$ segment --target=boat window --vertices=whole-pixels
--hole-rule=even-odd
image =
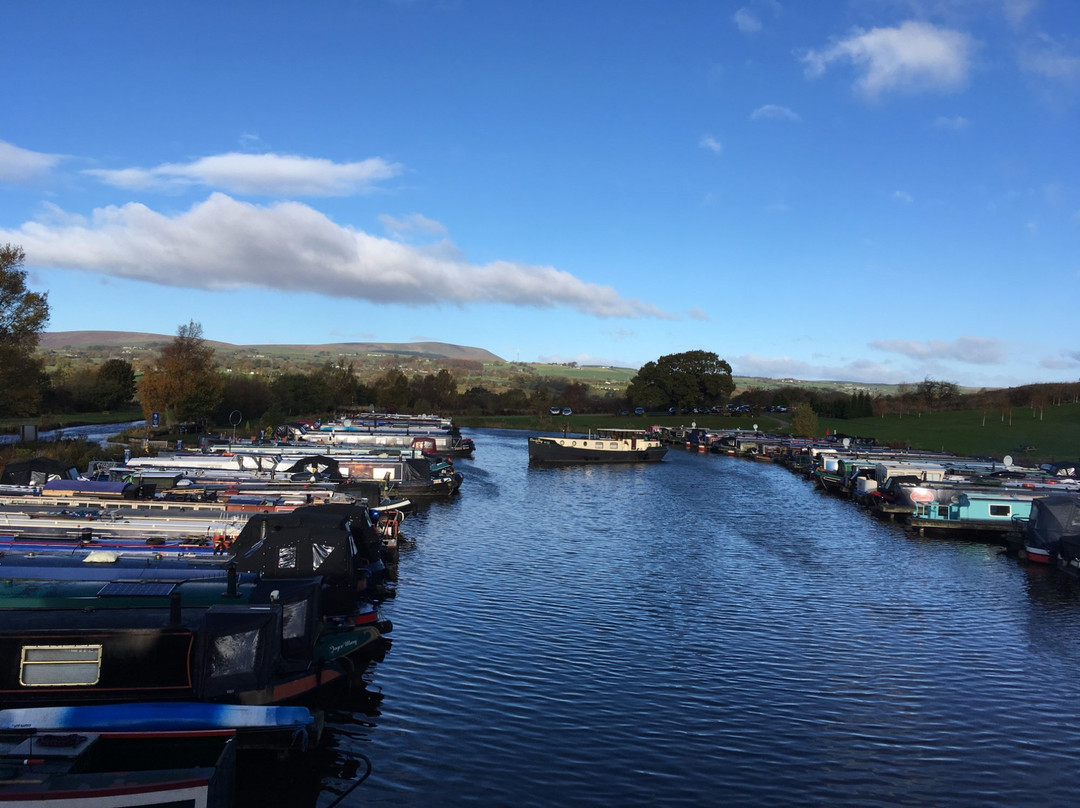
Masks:
[[[995,517],[1009,517],[1011,514],[1011,505],[995,505],[991,504],[989,507],[990,516]]]
[[[609,443],[609,449],[610,449],[614,450],[618,448],[618,446],[617,442],[613,442]]]
[[[102,644],[84,645],[23,646],[20,673],[20,684],[27,686],[85,686],[97,684],[99,680],[102,651]]]
[[[259,645],[260,633],[258,628],[252,630],[214,637],[208,656],[208,668],[211,677],[238,675],[253,670]]]
[[[335,548],[331,545],[312,543],[313,569],[316,570],[327,560]],[[350,535],[350,542],[352,538]]]
[[[292,639],[304,636],[307,630],[308,612],[308,600],[301,600],[283,606],[283,618],[282,635],[283,639]]]

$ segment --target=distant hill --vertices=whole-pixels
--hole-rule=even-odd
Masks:
[[[206,344],[218,350],[240,350],[268,352],[351,354],[361,353],[402,355],[435,359],[451,359],[487,362],[504,362],[500,357],[484,349],[436,342],[391,343],[383,342],[347,342],[307,345],[259,344],[243,345],[207,340]],[[59,331],[42,333],[39,342],[39,348],[52,351],[66,349],[82,350],[92,346],[141,348],[171,342],[176,336],[138,332],[105,331]]]

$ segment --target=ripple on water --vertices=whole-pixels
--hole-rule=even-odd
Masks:
[[[475,458],[454,463],[466,477],[460,497],[422,508],[404,523],[414,545],[402,552],[397,597],[383,608],[395,624],[393,647],[368,674],[369,687],[382,697],[375,714],[332,722],[331,731],[342,730],[323,785],[337,788],[331,772],[356,751],[371,757],[375,771],[346,805],[666,805],[875,806],[1066,805],[1076,802],[1068,766],[1080,740],[1075,673],[1080,657],[1077,587],[1028,569],[985,544],[914,537],[838,499],[822,495],[807,481],[778,466],[672,450],[662,464],[624,468],[530,469],[524,434],[494,430],[471,432],[478,445]]]

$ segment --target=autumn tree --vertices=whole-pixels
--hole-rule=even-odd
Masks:
[[[214,349],[204,343],[201,324],[191,321],[186,325],[179,326],[176,339],[162,348],[154,365],[146,371],[137,385],[144,414],[148,421],[153,412],[159,412],[165,427],[179,423],[204,421],[216,411],[223,395],[224,379],[218,372]]]
[[[33,415],[41,402],[44,374],[42,364],[35,354],[39,337],[49,320],[47,293],[30,292],[26,287],[25,254],[21,248],[11,244],[0,245],[0,415],[14,416]]]
[[[951,404],[959,400],[960,394],[959,386],[955,383],[941,380],[936,380],[926,377],[917,387],[916,392],[920,400],[924,402],[930,410],[947,408]]]

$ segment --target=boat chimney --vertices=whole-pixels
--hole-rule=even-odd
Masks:
[[[179,588],[175,588],[169,595],[170,615],[169,619],[171,625],[178,625],[182,622],[181,617],[181,593]]]
[[[227,586],[226,597],[233,598],[239,597],[237,584],[238,578],[236,563],[228,564],[227,571]]]

